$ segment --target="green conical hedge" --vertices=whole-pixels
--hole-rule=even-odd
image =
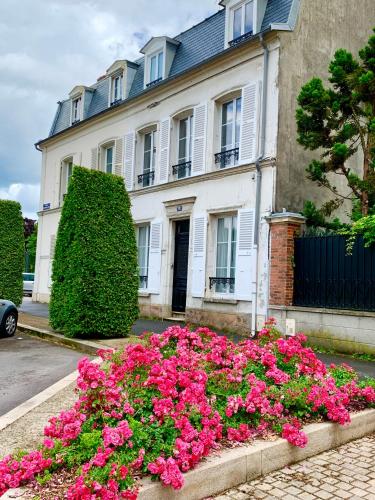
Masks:
[[[134,225],[131,215],[129,198],[124,186],[124,180],[117,176],[75,166],[63,207],[57,235],[52,276],[52,291],[50,307],[50,321],[53,328],[63,332],[68,337],[87,337],[100,336],[109,337],[126,336],[138,315],[138,279],[137,250]]]
[[[24,261],[24,223],[21,210],[21,206],[18,202],[7,200],[0,200],[0,299],[5,299],[13,301],[17,306],[21,304],[23,296],[23,280],[22,276]]]

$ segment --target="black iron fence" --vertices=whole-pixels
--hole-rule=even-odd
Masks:
[[[294,305],[298,306],[341,309],[375,311],[375,247],[365,248],[362,238],[358,238],[353,248],[352,254],[348,255],[346,251],[346,238],[342,236],[308,236],[297,238],[295,244]]]

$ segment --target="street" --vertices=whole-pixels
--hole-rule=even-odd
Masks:
[[[17,332],[13,338],[0,338],[0,416],[47,388],[76,369],[78,360],[83,356],[81,353],[53,344]]]

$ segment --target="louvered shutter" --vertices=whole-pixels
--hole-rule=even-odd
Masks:
[[[237,244],[235,283],[235,294],[237,299],[242,300],[251,301],[252,297],[253,285],[255,273],[255,253],[256,249],[254,249],[254,218],[255,214],[253,209],[243,209],[238,211]]]
[[[240,138],[239,159],[239,163],[251,163],[256,161],[257,150],[258,146],[258,117],[259,93],[260,84],[256,82],[253,82],[242,89],[242,103],[241,126]]]
[[[98,148],[96,147],[91,149],[91,169],[93,170],[97,170],[98,168]]]
[[[151,222],[150,229],[150,246],[149,250],[148,281],[148,291],[151,293],[160,294],[161,272],[161,261],[162,239],[162,222],[160,219],[156,219]]]
[[[125,146],[124,159],[124,170],[125,184],[127,191],[133,191],[134,175],[135,149],[135,133],[134,131],[125,135],[125,141],[124,148]]]
[[[160,153],[159,160],[159,183],[165,183],[168,181],[169,167],[169,161],[170,139],[170,118],[161,121],[160,130],[160,140],[159,149]]]
[[[123,138],[119,138],[115,140],[115,144],[114,165],[114,169],[113,174],[123,177],[123,166],[124,146],[124,142]]]
[[[192,268],[192,288],[191,292],[192,296],[200,298],[204,297],[205,291],[205,277],[206,245],[207,223],[207,218],[205,214],[199,214],[194,217],[193,222],[193,245]]]
[[[205,172],[205,164],[206,142],[207,114],[207,102],[199,105],[194,108],[193,123],[193,136],[192,159],[192,176],[201,174]]]
[[[81,157],[82,157],[81,153],[75,153],[73,156],[73,165],[76,166],[80,166],[81,164]]]
[[[50,249],[49,256],[48,275],[48,287],[51,288],[52,284],[52,273],[53,261],[55,252],[56,240],[56,235],[51,235],[50,238]]]

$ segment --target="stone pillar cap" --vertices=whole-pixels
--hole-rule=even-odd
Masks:
[[[284,211],[282,212],[274,213],[267,217],[266,219],[269,224],[278,223],[285,223],[285,222],[297,224],[301,224],[301,225],[305,223],[306,219],[304,216],[298,213]]]

